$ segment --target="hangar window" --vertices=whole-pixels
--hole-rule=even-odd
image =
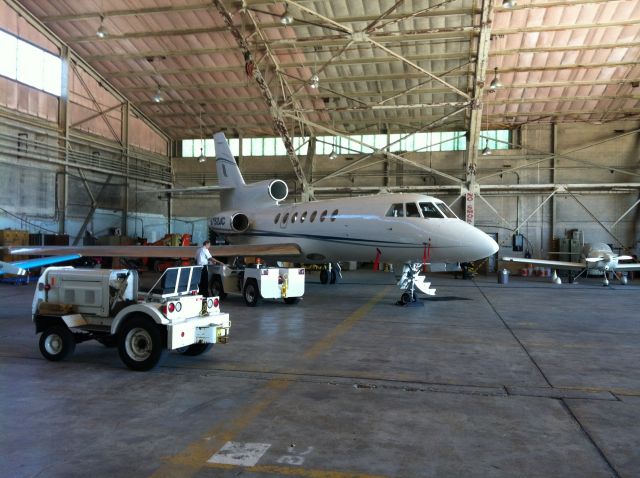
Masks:
[[[324,210],[321,214],[320,218],[320,222],[324,222],[325,219],[327,215],[328,211],[326,210]]]
[[[307,211],[304,211],[301,216],[300,218],[300,222],[303,223],[304,223],[307,215]]]
[[[296,222],[298,215],[298,213],[297,212],[293,213],[293,214],[291,218],[291,222],[292,224]]]
[[[422,214],[424,218],[443,218],[443,215],[432,202],[420,202],[419,204]]]
[[[406,210],[406,216],[409,217],[416,217],[421,218],[420,213],[418,207],[415,203],[407,203],[405,204]]]
[[[274,224],[277,224],[280,218],[280,213],[279,213],[275,216],[274,220]]]
[[[467,149],[466,131],[436,131],[405,134],[386,134],[335,136],[316,136],[316,154],[329,156],[332,150],[339,155],[347,155],[370,154],[377,150],[385,150],[391,152],[463,151]],[[265,138],[227,138],[233,156],[286,156],[287,152],[283,142],[279,137],[269,137]],[[478,148],[483,148],[487,142],[491,150],[509,149],[512,142],[512,130],[481,130],[481,139],[478,143]],[[190,139],[183,141],[183,157],[197,157],[200,153],[202,147],[207,157],[215,156],[214,139]],[[309,137],[292,137],[294,151],[299,155],[307,155]]]
[[[331,222],[334,222],[336,219],[339,213],[338,209],[335,209],[332,213],[330,218]]]
[[[289,217],[289,213],[285,213],[282,219],[282,224],[286,224],[287,221]]]
[[[0,75],[1,75],[57,96],[61,95],[62,62],[59,57],[4,31],[0,31],[0,49],[3,53],[3,58],[0,64]]]
[[[313,211],[310,217],[310,222],[314,222],[315,219],[317,214],[317,211]]]
[[[387,217],[402,217],[404,216],[404,212],[403,205],[402,203],[394,203],[396,204],[392,204],[386,214]]]

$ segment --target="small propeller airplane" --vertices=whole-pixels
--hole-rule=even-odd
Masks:
[[[7,274],[12,274],[21,276],[26,274],[28,269],[35,268],[62,262],[72,261],[81,257],[79,254],[68,254],[61,256],[55,256],[23,260],[12,262],[8,262],[0,261],[0,275]]]
[[[246,184],[223,133],[214,134],[218,185],[179,189],[165,189],[162,193],[172,193],[219,190],[221,210],[209,220],[209,229],[225,238],[230,245],[212,246],[211,253],[218,257],[253,256],[266,256],[283,261],[324,264],[320,276],[321,283],[335,283],[340,270],[339,261],[371,261],[374,257],[387,263],[446,263],[469,262],[488,257],[498,251],[498,245],[489,235],[458,218],[441,199],[415,193],[399,193],[283,204],[288,195],[288,186],[283,180],[275,179]],[[84,246],[80,247],[34,248],[11,248],[13,254],[59,254],[72,252],[90,256],[154,257],[184,257],[188,254],[195,254],[196,247],[140,246]]]
[[[525,258],[505,257],[501,258],[501,261],[522,263],[547,266],[557,269],[577,270],[581,271],[576,278],[590,271],[596,271],[603,274],[603,285],[609,285],[608,273],[612,271],[622,284],[627,284],[627,278],[623,275],[617,276],[616,272],[633,271],[640,270],[640,263],[620,263],[619,261],[633,260],[633,256],[615,254],[612,250],[610,246],[604,243],[585,243],[580,254],[581,262],[574,262]],[[554,273],[554,281],[559,284],[562,281]]]

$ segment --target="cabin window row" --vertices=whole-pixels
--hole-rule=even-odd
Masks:
[[[283,225],[290,221],[291,225],[297,222],[303,223],[307,220],[307,216],[309,222],[314,222],[319,212],[313,211],[308,217],[308,211],[305,211],[300,214],[296,211],[297,212],[290,213],[288,212],[281,215],[281,213],[277,213],[274,219],[274,224],[281,222]],[[338,216],[340,210],[335,209],[329,217],[330,222],[334,222]],[[320,215],[319,220],[320,222],[324,222],[327,218],[328,214],[328,210],[324,210]]]

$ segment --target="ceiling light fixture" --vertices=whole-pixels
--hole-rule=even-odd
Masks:
[[[489,139],[485,138],[485,146],[482,150],[481,155],[485,156],[493,154],[488,144],[488,140]],[[487,106],[486,111],[486,127],[485,134],[488,134],[489,127],[488,108]],[[484,104],[483,106],[484,108],[488,105]]]
[[[502,5],[503,8],[514,8],[517,4],[517,0],[503,0]]]
[[[319,80],[320,82],[318,75],[314,72],[311,77],[309,81],[309,86],[314,89],[317,89],[319,86]]]
[[[335,150],[336,149],[332,149],[329,155],[329,159],[332,160],[332,161],[337,159],[338,155]]]
[[[281,24],[286,26],[292,24],[294,20],[293,16],[289,13],[288,6],[289,5],[285,3],[285,10],[283,14],[281,15],[280,20]]]
[[[159,86],[158,87],[152,99],[155,103],[159,103],[163,101],[162,91],[161,90]]]
[[[489,89],[490,92],[495,92],[499,87],[500,89],[503,85],[500,81],[498,74],[498,69],[496,66],[494,69],[494,77],[490,84]]]
[[[96,32],[97,37],[101,38],[99,39],[103,39],[108,36],[108,32],[104,26],[103,23],[104,19],[104,15],[100,15],[100,23],[99,27]]]

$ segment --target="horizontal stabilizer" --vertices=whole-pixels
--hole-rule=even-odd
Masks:
[[[92,257],[143,257],[168,258],[195,257],[198,246],[100,246],[59,246],[25,247],[18,246],[8,248],[11,254],[30,255],[62,256],[74,253],[79,256]],[[220,257],[253,256],[296,256],[301,254],[300,247],[296,244],[276,244],[274,245],[230,245],[212,246],[210,250],[213,256]]]
[[[619,261],[622,260],[632,260],[635,259],[631,256],[627,255],[620,255],[616,257]]]
[[[595,263],[605,259],[604,258],[603,256],[598,256],[600,257],[589,257],[585,258],[586,262],[591,263]]]
[[[152,193],[156,194],[175,193],[193,193],[213,191],[218,190],[233,189],[233,187],[229,186],[209,185],[211,186],[198,186],[182,188],[153,189],[148,189],[136,190],[136,194],[150,194]]]
[[[615,269],[617,271],[635,271],[640,270],[640,263],[632,263],[622,264],[618,263]]]

